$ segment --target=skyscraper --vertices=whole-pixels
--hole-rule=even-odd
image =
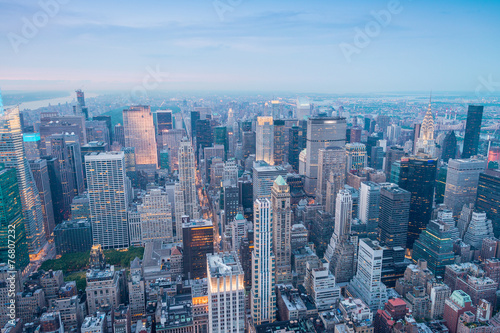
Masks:
[[[286,169],[280,166],[271,166],[264,162],[260,161],[253,162],[253,202],[258,198],[270,197],[271,193],[271,189],[276,178],[280,175],[285,177],[287,173]]]
[[[199,279],[207,277],[207,254],[212,254],[214,251],[214,230],[212,220],[191,220],[188,216],[184,216],[182,220],[182,227],[183,257],[184,279]]]
[[[55,222],[53,208],[52,194],[50,185],[50,181],[47,164],[47,160],[42,159],[38,159],[29,161],[30,167],[32,171],[33,175],[40,197],[44,219],[44,225],[46,232],[46,236],[50,237],[55,227]]]
[[[304,136],[305,131],[301,127],[297,126],[292,126],[289,130],[289,136],[288,134],[289,141],[288,158],[288,162],[293,168],[295,172],[299,172],[299,155],[301,151],[305,148],[305,134]]]
[[[26,231],[26,236],[30,252],[34,254],[39,252],[46,243],[46,239],[42,207],[40,197],[27,160],[24,155],[22,134],[18,108],[7,110],[0,114],[0,163],[4,163],[6,168],[15,168],[17,176],[23,210],[24,224]]]
[[[418,139],[416,143],[417,152],[422,152],[431,156],[435,158],[436,146],[434,136],[434,120],[431,109],[431,103],[429,102],[428,109],[421,125]]]
[[[359,210],[358,217],[360,221],[367,225],[367,232],[373,232],[378,228],[379,222],[380,201],[381,189],[380,185],[371,181],[361,182],[359,197]]]
[[[2,199],[0,202],[0,262],[4,263],[15,262],[15,269],[22,271],[29,263],[28,245],[26,239],[25,228],[23,222],[22,208],[19,188],[15,169],[5,169],[3,164],[0,164],[0,195]],[[13,257],[9,249],[15,248],[15,254]]]
[[[137,207],[137,210],[141,217],[140,218],[141,222],[142,242],[149,242],[158,239],[165,240],[169,242],[173,242],[172,215],[171,203],[168,200],[168,194],[160,189],[151,189],[142,199],[142,204]]]
[[[285,159],[286,133],[285,135],[286,128],[285,125],[285,121],[283,120],[274,119],[273,122],[273,165],[281,165],[284,163]]]
[[[159,110],[156,112],[157,120],[156,124],[157,126],[157,134],[161,134],[164,130],[169,130],[173,129],[172,118],[172,111],[170,110]]]
[[[396,146],[392,146],[387,149],[385,160],[385,169],[386,177],[388,180],[391,176],[392,168],[394,162],[401,160],[401,159],[405,154],[404,149],[401,147]]]
[[[199,219],[198,200],[196,189],[196,170],[194,154],[192,145],[187,138],[183,138],[180,145],[178,154],[179,168],[179,184],[178,189],[183,198],[182,202],[175,200],[175,214],[177,222],[183,215],[187,215],[192,219]]]
[[[478,150],[481,126],[484,106],[469,105],[468,109],[466,126],[465,133],[463,150],[462,154],[462,158],[469,158],[477,154]]]
[[[449,159],[453,159],[456,158],[457,154],[457,140],[455,134],[456,133],[452,130],[447,133],[444,139],[442,148],[441,157],[442,161],[447,163]]]
[[[368,306],[370,310],[375,312],[379,309],[382,309],[388,298],[386,286],[381,282],[382,269],[383,248],[379,246],[378,242],[365,238],[359,240],[358,260],[357,273],[352,280],[348,287],[348,290],[357,297],[361,298]]]
[[[245,333],[245,298],[244,273],[236,252],[224,252],[226,253],[211,254],[207,255],[208,285],[208,304],[209,332],[211,333],[224,332]]]
[[[365,168],[367,165],[367,161],[366,146],[363,144],[358,142],[356,143],[352,143],[346,144],[345,149],[347,157],[346,166],[346,171],[355,170],[359,170]]]
[[[444,199],[445,206],[452,210],[455,218],[459,216],[461,210],[464,204],[475,203],[480,173],[485,170],[487,161],[483,159],[471,158],[467,159],[449,159],[448,166]]]
[[[124,152],[108,152],[99,154],[95,153],[85,155],[85,161],[90,207],[93,243],[95,245],[100,244],[104,249],[117,248],[127,248],[129,245],[129,236],[127,218],[127,213],[129,197],[125,167]]]
[[[314,118],[309,118],[307,122],[306,156],[305,175],[305,182],[304,189],[306,193],[314,195],[317,187],[318,175],[318,161],[319,149],[333,146],[340,147],[344,146],[346,141],[346,119],[341,117],[316,117]]]
[[[410,201],[411,193],[397,186],[399,185],[388,183],[381,184],[380,197],[380,208],[379,223],[380,233],[379,240],[386,245],[390,247],[406,247],[407,240],[408,224],[410,208]]]
[[[346,153],[344,149],[340,147],[329,147],[325,148],[319,149],[318,154],[318,184],[316,192],[316,200],[324,207],[326,207],[328,199],[335,200],[335,195],[345,184],[346,158]],[[331,188],[330,191],[333,195],[333,197],[329,197],[327,196],[329,181],[332,176]],[[335,205],[333,205],[331,213],[333,214]]]
[[[258,117],[256,127],[256,161],[264,161],[270,165],[274,165],[274,134],[273,117]]]
[[[155,135],[155,130],[152,112],[151,114],[150,106],[139,105],[141,106],[132,106],[128,109],[123,109],[123,115],[125,139],[125,147],[134,147],[136,155],[136,163],[137,171],[144,171],[153,176],[157,167],[157,149]]]
[[[488,169],[479,175],[476,208],[479,210],[486,212],[487,217],[492,220],[495,237],[500,237],[500,170]]]
[[[402,158],[399,179],[399,186],[407,191],[411,192],[410,207],[409,223],[407,244],[407,248],[412,248],[414,242],[418,237],[421,231],[424,230],[431,217],[434,193],[436,175],[437,159],[425,155],[417,157]]]
[[[273,228],[272,224],[273,216],[271,203],[269,199],[265,198],[255,200],[254,205],[254,249],[252,253],[252,287],[250,296],[251,314],[253,325],[259,325],[263,323],[270,323],[276,320],[275,274],[276,272],[275,265],[276,261],[273,249]]]
[[[271,199],[273,219],[272,218],[273,229],[273,247],[275,252],[276,262],[276,284],[291,283],[292,279],[291,266],[291,201],[290,188],[282,176],[278,176],[274,182],[271,191]]]

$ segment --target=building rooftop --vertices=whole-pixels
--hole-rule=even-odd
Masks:
[[[212,254],[207,255],[208,264],[208,268],[210,272],[210,276],[213,277],[227,276],[243,274],[243,270],[241,265],[235,252],[222,252],[224,253]]]
[[[95,328],[101,326],[106,316],[106,314],[104,313],[99,313],[99,312],[95,315],[97,316],[89,316],[85,318],[81,327],[82,329],[85,328]]]

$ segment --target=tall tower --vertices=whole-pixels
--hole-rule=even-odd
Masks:
[[[143,242],[149,242],[158,239],[165,240],[169,242],[173,242],[172,216],[171,205],[168,201],[168,196],[166,192],[159,189],[152,189],[143,197],[142,204],[136,208],[140,214],[141,223],[142,239]]]
[[[128,147],[134,147],[136,155],[136,165],[137,171],[144,171],[153,176],[157,168],[157,149],[155,135],[155,130],[152,112],[151,114],[150,106],[132,106],[128,109],[124,109],[123,113],[125,144]]]
[[[259,325],[263,323],[270,323],[276,320],[275,270],[275,263],[276,261],[273,249],[273,238],[272,221],[273,217],[270,199],[264,198],[255,200],[254,205],[254,249],[252,253],[252,286],[250,298],[252,320],[254,325]]]
[[[290,188],[281,175],[275,180],[271,189],[271,200],[273,216],[273,247],[275,251],[276,261],[276,283],[279,284],[292,282],[291,268],[291,201]]]
[[[420,128],[420,132],[417,143],[417,152],[420,151],[430,155],[434,157],[435,155],[435,151],[434,126],[434,120],[431,109],[431,103],[429,100],[429,106],[421,126]]]
[[[378,227],[379,218],[380,202],[380,193],[381,189],[380,185],[374,182],[370,181],[364,181],[366,182],[361,182],[360,189],[359,208],[359,212],[358,216],[361,221],[367,225],[367,232],[374,232]]]
[[[316,196],[317,200],[322,206],[326,207],[328,198],[327,194],[328,182],[330,178],[333,173],[333,179],[331,193],[336,194],[345,184],[346,156],[345,150],[340,147],[328,147],[319,150],[318,155],[318,184],[316,192]],[[333,215],[334,209],[334,204],[331,212]]]
[[[258,117],[256,127],[256,161],[262,160],[270,165],[274,165],[274,134],[273,117]]]
[[[462,158],[469,158],[477,154],[479,143],[480,134],[483,112],[484,107],[482,106],[469,105],[468,109],[467,118],[462,156]]]
[[[334,232],[338,239],[349,235],[351,231],[352,209],[352,199],[350,191],[346,190],[340,190],[337,195],[336,201],[335,222],[335,227]]]
[[[108,152],[106,153],[92,153],[85,156],[85,165],[89,196],[93,243],[95,245],[100,244],[103,249],[120,248],[127,248],[129,245],[129,237],[127,217],[127,213],[129,196],[125,169],[124,152]]]
[[[42,207],[40,197],[27,160],[24,154],[23,143],[20,120],[18,107],[0,113],[0,163],[4,163],[6,168],[15,168],[16,170],[20,193],[24,219],[24,224],[26,231],[26,236],[30,253],[35,254],[39,252],[46,243],[46,239]]]
[[[333,146],[340,147],[344,146],[346,141],[346,119],[339,117],[317,117],[313,118],[309,118],[307,122],[306,156],[305,175],[305,183],[304,188],[306,193],[314,195],[317,189],[318,173],[318,157],[320,149]]]
[[[183,202],[176,203],[175,213],[177,224],[183,215],[188,215],[192,219],[198,219],[199,217],[197,192],[196,191],[196,170],[194,154],[192,145],[185,136],[181,141],[178,154],[179,172],[179,186],[177,186],[177,196],[183,195]],[[180,240],[179,235],[178,233],[176,237]]]
[[[362,169],[367,166],[367,157],[366,146],[361,143],[358,142],[346,144],[345,148],[347,157],[347,162],[346,169],[347,171],[354,170],[358,170]]]

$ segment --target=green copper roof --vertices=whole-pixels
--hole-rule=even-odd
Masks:
[[[239,213],[235,216],[235,220],[243,220],[244,218],[244,216],[240,213]]]
[[[284,178],[280,175],[276,178],[275,183],[281,186],[287,185],[286,180],[285,182]]]

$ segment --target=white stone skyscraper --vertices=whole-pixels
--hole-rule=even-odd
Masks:
[[[346,144],[345,149],[347,157],[346,168],[347,172],[354,170],[361,170],[367,166],[367,157],[366,146],[361,143],[358,142]]]
[[[207,261],[208,299],[208,318],[209,320],[208,329],[210,333],[226,332],[245,333],[245,296],[244,273],[236,252],[224,252],[216,254],[207,254]]]
[[[434,120],[431,109],[431,102],[429,101],[428,109],[421,125],[418,139],[416,145],[417,152],[423,152],[432,156],[435,157],[436,153],[436,145],[434,135]]]
[[[345,240],[349,237],[351,232],[352,210],[352,197],[350,191],[346,190],[340,190],[337,195],[336,200],[335,222],[334,231],[327,249],[325,255],[328,261],[332,258],[336,248],[341,242]]]
[[[280,175],[275,180],[271,189],[271,199],[273,218],[273,246],[276,258],[276,283],[281,284],[292,283],[291,262],[291,199],[290,188],[282,176]]]
[[[308,119],[307,124],[306,154],[305,177],[304,189],[307,194],[314,195],[317,189],[318,173],[318,157],[320,149],[333,146],[340,147],[344,146],[346,141],[346,119],[341,117],[316,117]]]
[[[268,323],[276,321],[275,271],[275,263],[276,261],[273,249],[273,230],[272,221],[273,217],[271,201],[268,198],[254,200],[254,249],[252,253],[252,286],[250,298],[251,310],[251,314],[253,325],[259,325],[263,323]]]
[[[90,207],[90,218],[92,227],[93,245],[100,244],[103,249],[120,248],[127,248],[129,245],[129,233],[127,215],[129,197],[125,167],[124,152],[107,152],[105,153],[92,153],[85,156],[85,165],[88,188]]]
[[[367,225],[368,232],[375,231],[378,226],[379,215],[380,207],[380,198],[381,186],[377,183],[370,181],[361,182],[360,188],[359,209],[358,216],[361,222]]]
[[[15,168],[18,180],[20,194],[26,234],[30,254],[36,254],[43,248],[47,241],[45,232],[42,205],[37,187],[35,182],[27,159],[25,158],[19,111],[19,110],[17,107],[9,110],[0,109],[0,163],[4,164],[6,168]]]
[[[273,117],[258,117],[256,127],[256,161],[262,160],[270,165],[274,165],[274,151],[273,147],[274,139],[274,134]]]
[[[165,240],[169,242],[173,242],[172,215],[171,205],[168,200],[168,194],[160,189],[151,189],[142,199],[142,204],[137,207],[138,214],[140,213],[141,224],[142,242],[149,242],[158,239]]]
[[[155,134],[155,128],[151,111],[150,106],[138,105],[140,106],[132,106],[128,109],[123,109],[123,115],[125,142],[126,147],[135,147],[136,167],[136,171],[144,171],[150,175],[154,175],[157,168],[157,148]]]
[[[189,216],[191,220],[199,219],[198,199],[196,189],[196,168],[193,147],[186,137],[181,140],[178,154],[179,172],[179,184],[176,188],[175,203],[175,209],[176,225],[179,225],[182,216],[185,215]],[[182,234],[182,226],[176,230],[181,232],[181,234],[177,233],[177,239],[181,240]]]

